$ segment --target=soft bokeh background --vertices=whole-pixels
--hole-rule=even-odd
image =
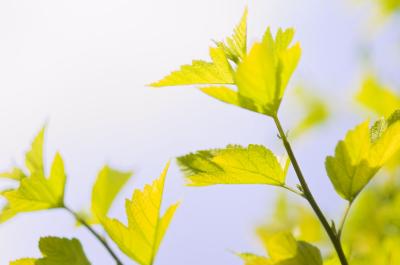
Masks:
[[[245,6],[249,6],[249,40],[256,40],[269,24],[273,28],[293,26],[297,29],[296,39],[302,43],[303,57],[291,85],[302,84],[327,99],[333,114],[328,124],[298,140],[294,147],[312,188],[323,209],[336,219],[344,204],[334,192],[325,173],[323,163],[325,156],[332,153],[337,140],[343,136],[346,130],[367,116],[353,101],[363,72],[372,69],[392,87],[400,88],[400,43],[399,18],[377,19],[376,5],[351,1],[227,0],[216,1],[152,0],[146,1],[118,0],[24,1],[0,1],[0,169],[4,170],[15,164],[23,165],[22,157],[34,135],[44,123],[48,124],[46,148],[47,160],[59,149],[64,157],[69,178],[66,201],[75,211],[89,206],[91,185],[98,171],[105,162],[120,169],[134,169],[135,176],[116,201],[112,211],[113,216],[123,217],[123,198],[130,196],[132,190],[158,176],[168,159],[195,150],[213,147],[222,147],[230,143],[240,144],[257,143],[265,144],[278,153],[282,152],[271,119],[211,100],[192,88],[151,89],[144,86],[194,58],[205,59],[212,39],[221,39],[230,34],[241,15]],[[271,212],[276,188],[260,186],[220,186],[205,188],[186,188],[178,169],[175,165],[170,169],[165,203],[183,200],[158,255],[157,264],[193,265],[214,264],[242,264],[230,251],[259,250],[253,231],[255,225],[265,220]],[[37,242],[41,235],[54,235],[80,238],[92,264],[112,264],[110,257],[86,230],[74,227],[74,219],[61,210],[21,215],[0,226],[0,265],[21,257],[38,256]],[[283,103],[281,115],[288,130],[302,114],[290,100]],[[289,178],[295,180],[292,171]]]

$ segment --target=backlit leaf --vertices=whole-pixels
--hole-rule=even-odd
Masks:
[[[246,8],[239,24],[235,27],[234,32],[232,36],[226,38],[225,42],[217,42],[217,45],[223,49],[227,57],[234,62],[237,63],[245,57],[247,50],[247,18],[248,12]]]
[[[53,161],[51,169],[50,175],[47,179],[38,171],[32,175],[21,180],[19,187],[14,190],[9,190],[2,193],[8,203],[0,214],[0,222],[3,222],[20,213],[55,208],[63,207],[64,191],[66,176],[64,170],[64,164],[61,156],[57,153]]]
[[[193,61],[191,65],[184,65],[178,70],[173,72],[169,75],[165,77],[161,80],[150,85],[156,87],[186,85],[213,84],[234,84],[232,69],[224,52],[223,48],[218,47],[216,48],[210,48],[210,56],[213,62],[207,62],[199,60]]]
[[[31,149],[26,153],[26,158],[25,162],[26,166],[31,174],[33,175],[34,174],[44,176],[44,172],[43,153],[44,137],[45,131],[45,127],[43,127],[33,141],[31,145]]]
[[[92,203],[91,210],[94,218],[98,217],[98,216],[102,217],[106,216],[116,196],[132,175],[132,172],[124,172],[113,169],[108,166],[104,166],[98,175],[92,191]]]
[[[25,173],[20,169],[16,167],[13,167],[11,171],[7,172],[0,173],[0,178],[7,178],[19,181],[26,177]]]
[[[162,217],[160,215],[165,180],[169,164],[168,164],[159,178],[150,185],[146,185],[143,190],[135,190],[131,200],[127,200],[125,205],[128,222],[126,226],[118,220],[105,217],[100,220],[106,231],[111,238],[124,253],[141,265],[153,265],[158,249],[176,209],[178,204],[171,205]]]
[[[259,256],[248,254],[241,255],[242,259],[249,263],[244,263],[247,265],[322,265],[322,257],[319,249],[312,245],[306,242],[302,241],[298,241],[289,233],[276,233],[278,234],[270,235],[264,239],[266,248],[270,258],[263,258]]]
[[[335,151],[335,155],[327,157],[325,165],[328,175],[336,190],[344,199],[352,201],[378,171],[400,148],[400,128],[399,115],[400,111],[395,111],[387,121],[378,121],[370,130],[368,121],[359,125],[354,129],[348,132],[344,140],[340,141],[337,145]]]
[[[178,158],[178,162],[186,176],[190,186],[203,186],[219,184],[267,184],[281,186],[285,184],[285,172],[284,168],[278,161],[276,156],[268,149],[260,145],[250,145],[247,147],[232,145],[222,149],[217,149],[205,150],[183,156]]]
[[[400,96],[395,93],[390,89],[381,85],[375,77],[371,76],[365,79],[361,88],[361,89],[357,95],[357,100],[364,106],[369,109],[373,111],[380,116],[386,117],[390,115],[396,109],[400,108]]]
[[[292,74],[298,63],[301,53],[300,45],[296,44],[288,49],[288,47],[293,36],[293,29],[283,31],[279,29],[275,41],[272,36],[269,29],[268,29],[262,42],[255,43],[246,57],[239,65],[236,74],[236,83],[239,95],[245,98],[252,100],[257,107],[258,112],[272,116],[276,114],[280,105],[284,92]]]

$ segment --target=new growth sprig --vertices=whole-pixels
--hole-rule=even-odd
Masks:
[[[109,237],[126,256],[141,265],[153,265],[162,240],[177,208],[178,204],[171,205],[163,215],[161,215],[161,207],[165,180],[169,165],[167,164],[160,177],[151,184],[145,186],[143,190],[135,190],[131,199],[126,199],[125,208],[128,221],[126,225],[121,221],[108,217],[108,213],[114,201],[118,194],[132,176],[132,172],[125,172],[114,169],[106,165],[99,172],[92,189],[91,211],[75,211],[65,203],[64,193],[67,177],[65,172],[63,159],[58,152],[54,157],[49,176],[45,178],[43,151],[45,128],[43,128],[32,142],[31,149],[27,152],[25,161],[27,172],[20,168],[14,168],[9,172],[1,173],[1,177],[11,179],[16,183],[15,188],[3,191],[2,195],[7,200],[7,204],[2,210],[0,216],[0,222],[5,222],[19,214],[43,210],[62,209],[71,214],[79,225],[84,227],[97,239],[118,265],[124,265],[114,249],[103,236],[98,233],[94,227],[100,225]],[[71,239],[55,237],[42,237],[39,242],[39,248],[43,256],[39,258],[24,258],[11,262],[12,265],[86,265],[91,264],[85,254],[82,246],[78,239]]]
[[[286,153],[299,181],[298,188],[287,187],[285,180],[288,164],[281,164],[274,153],[266,147],[259,145],[250,145],[246,147],[231,145],[225,148],[199,151],[177,158],[190,186],[201,186],[223,184],[264,184],[277,186],[293,192],[306,199],[330,240],[337,255],[338,262],[343,265],[349,264],[341,240],[341,235],[348,213],[353,202],[378,171],[400,148],[400,132],[399,111],[394,112],[390,117],[378,121],[370,126],[368,120],[349,131],[344,139],[338,143],[333,156],[328,156],[325,163],[327,174],[338,194],[349,203],[341,223],[336,224],[328,219],[321,209],[308,185],[306,176],[301,169],[289,140],[278,116],[279,108],[290,79],[300,60],[301,50],[299,43],[291,45],[294,35],[294,29],[279,29],[274,37],[269,27],[260,41],[253,44],[251,48],[247,50],[247,9],[240,22],[236,27],[232,36],[210,48],[211,61],[194,60],[192,64],[183,66],[150,86],[157,87],[188,85],[193,85],[206,94],[220,101],[262,114],[273,120]],[[269,254],[269,258],[247,253],[239,255],[248,265],[279,264],[319,265],[323,263],[321,252],[315,247],[303,241],[296,241],[292,234],[282,233],[268,238],[265,245]]]

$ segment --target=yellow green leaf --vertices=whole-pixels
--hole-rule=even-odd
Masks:
[[[64,164],[61,156],[57,153],[53,161],[51,169],[50,175],[47,179],[38,171],[30,176],[22,179],[18,188],[14,190],[9,190],[2,193],[7,201],[7,204],[0,215],[0,222],[3,222],[22,212],[28,212],[61,207],[63,206],[64,192],[66,177],[64,170]]]
[[[0,173],[0,178],[7,178],[19,181],[26,177],[25,173],[19,168],[15,167],[10,170],[12,171]]]
[[[257,255],[250,253],[241,253],[237,255],[245,262],[244,265],[273,265],[273,264],[270,259],[267,258],[262,256]]]
[[[193,61],[191,65],[185,65],[181,66],[180,70],[173,72],[159,81],[151,84],[151,86],[156,87],[186,85],[211,84],[234,84],[232,69],[224,52],[223,48],[219,47],[214,48],[210,48],[210,56],[213,62],[207,62],[199,60]]]
[[[45,237],[40,239],[39,248],[44,257],[37,260],[35,264],[38,265],[89,265],[91,264],[88,260],[83,250],[81,243],[75,238],[71,239],[54,237]]]
[[[371,110],[380,116],[386,117],[390,115],[396,109],[400,108],[400,96],[396,94],[393,90],[380,84],[378,80],[372,76],[368,76],[364,81],[360,90],[357,95],[357,99],[362,105]]]
[[[312,245],[306,242],[302,241],[298,241],[289,233],[283,232],[270,235],[263,239],[268,253],[270,258],[262,258],[262,257],[250,254],[244,254],[244,256],[240,256],[246,261],[251,263],[244,263],[247,265],[317,265],[322,265],[322,257],[319,249]]]
[[[75,238],[71,239],[54,237],[42,237],[39,242],[39,248],[43,256],[42,258],[36,259],[21,259],[10,263],[10,265],[89,265],[91,264],[88,260],[83,250],[81,243]]]
[[[395,111],[387,121],[385,120],[378,121],[370,130],[368,121],[361,124],[354,129],[348,132],[344,140],[339,141],[336,147],[334,156],[327,157],[325,165],[329,177],[339,195],[349,201],[353,201],[358,194],[366,185],[384,164],[400,149],[400,123],[399,119],[400,111]]]
[[[44,137],[45,131],[45,127],[43,127],[36,137],[34,139],[31,145],[31,149],[26,153],[26,158],[25,162],[26,166],[31,174],[33,175],[34,174],[44,176],[44,172],[43,153]]]
[[[102,217],[106,216],[116,196],[132,175],[132,172],[124,172],[113,169],[108,166],[104,166],[98,175],[92,191],[92,201],[91,210],[94,218],[97,219],[98,216]]]
[[[36,259],[30,258],[22,258],[24,259],[20,259],[10,262],[9,265],[35,265]]]
[[[291,132],[291,137],[294,138],[299,136],[303,134],[314,127],[324,122],[328,119],[329,115],[329,109],[326,103],[323,99],[307,90],[300,88],[296,89],[296,95],[302,105],[305,112],[304,116]]]
[[[268,149],[260,145],[250,145],[246,147],[236,145],[232,145],[222,149],[217,149],[205,150],[183,156],[178,158],[178,162],[182,169],[191,186],[203,186],[219,184],[265,184],[281,186],[285,184],[285,172],[284,168],[278,161],[277,157]]]
[[[272,116],[276,114],[283,96],[284,92],[292,74],[298,63],[301,53],[300,45],[296,44],[288,49],[288,47],[293,36],[293,30],[289,29],[285,31],[279,30],[274,41],[269,29],[268,29],[262,42],[254,44],[249,53],[238,66],[235,79],[239,95],[252,101],[257,107],[257,112]]]
[[[150,185],[146,185],[143,190],[135,190],[131,200],[126,200],[125,206],[128,223],[126,226],[118,220],[104,217],[100,220],[107,233],[123,252],[138,263],[142,265],[152,265],[155,259],[158,249],[173,216],[178,204],[171,205],[162,217],[160,216],[164,185],[169,163],[168,163],[160,177]]]
[[[248,12],[247,8],[246,8],[242,17],[239,24],[235,27],[234,32],[232,36],[226,38],[225,42],[217,42],[217,45],[223,49],[227,57],[234,62],[237,63],[245,57],[247,50],[247,16]]]

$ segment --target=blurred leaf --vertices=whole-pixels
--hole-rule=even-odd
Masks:
[[[266,258],[267,257],[259,256],[254,254],[248,253],[241,253],[237,255],[245,262],[244,265],[273,265],[273,264],[270,259]]]
[[[388,117],[392,112],[400,107],[400,96],[396,94],[390,89],[381,85],[375,77],[370,76],[365,79],[361,89],[357,95],[357,100],[365,107],[374,112],[379,116]]]
[[[399,112],[395,111],[388,120],[382,120],[377,122],[370,130],[368,121],[359,125],[354,129],[348,132],[344,140],[340,141],[337,145],[335,151],[335,155],[327,157],[325,165],[329,177],[339,195],[349,201],[353,201],[358,194],[378,171],[400,148],[400,124],[398,117]]]
[[[26,153],[26,158],[25,163],[31,175],[36,175],[45,176],[44,170],[43,155],[44,136],[45,132],[45,127],[43,127],[36,137],[34,139],[31,145],[31,149]]]
[[[47,179],[42,175],[40,171],[37,171],[32,175],[21,180],[20,185],[17,190],[11,190],[3,192],[2,195],[7,199],[8,203],[5,207],[0,215],[0,222],[3,222],[11,218],[19,213],[26,212],[63,207],[64,191],[66,176],[64,170],[64,164],[61,156],[57,153],[53,161],[51,169],[50,175]]]
[[[108,166],[104,166],[102,170],[98,174],[96,181],[93,187],[92,196],[92,206],[91,210],[94,218],[97,219],[98,215],[101,218],[106,216],[115,198],[126,183],[130,178],[132,176],[132,172],[124,172],[113,169]]]
[[[150,85],[154,87],[172,86],[183,85],[212,84],[232,84],[234,83],[232,70],[230,65],[224,52],[224,49],[220,47],[215,48],[210,48],[210,56],[212,60],[212,63],[207,62],[198,60],[193,61],[191,65],[184,65],[177,71],[172,72],[171,74],[165,77],[161,80]]]
[[[191,186],[203,186],[219,184],[267,184],[281,186],[285,184],[285,174],[283,166],[279,163],[275,155],[268,149],[260,145],[250,145],[246,148],[238,145],[231,145],[223,149],[217,149],[205,150],[183,156],[178,158],[178,162],[182,169]]]
[[[226,38],[225,42],[217,42],[217,46],[223,48],[224,51],[228,59],[232,60],[233,62],[238,63],[245,57],[247,50],[247,18],[248,12],[247,8],[246,8],[239,24],[235,27],[234,32],[232,36]]]
[[[319,242],[317,243],[325,242],[327,238],[323,229],[318,219],[312,211],[297,202],[290,202],[285,194],[280,194],[275,205],[275,211],[269,222],[257,228],[257,233],[261,239],[269,237],[268,235],[284,232],[290,232],[294,235],[296,239],[314,243]]]
[[[327,120],[329,116],[329,109],[326,103],[323,99],[319,97],[307,90],[300,88],[296,89],[296,95],[303,107],[305,111],[305,115],[300,122],[296,125],[292,131],[291,136],[295,138],[305,133],[311,129],[321,124]]]
[[[0,178],[7,178],[19,181],[26,177],[25,173],[20,169],[16,167],[13,167],[11,171],[7,172],[0,173]]]
[[[245,254],[240,256],[247,262],[254,262],[252,263],[244,263],[250,265],[270,265],[322,265],[322,257],[319,249],[315,247],[310,244],[303,241],[296,241],[294,237],[289,233],[276,233],[278,234],[271,235],[264,239],[268,253],[270,258],[265,260],[260,257],[250,254]]]
[[[179,204],[175,204],[169,207],[163,217],[160,217],[161,206],[165,180],[169,164],[165,168],[159,179],[155,180],[152,185],[146,185],[143,190],[135,190],[131,200],[126,200],[126,213],[128,220],[128,225],[126,226],[118,220],[105,217],[100,220],[107,233],[123,252],[139,264],[144,265],[152,265],[155,259],[158,249],[176,209]]]
[[[54,237],[44,237],[40,239],[39,248],[44,257],[37,259],[23,259],[15,261],[10,263],[10,265],[89,265],[91,264],[86,257],[80,242],[76,238],[71,239]]]
[[[30,258],[23,258],[25,259],[21,259],[13,261],[10,262],[9,265],[35,265],[36,259]]]

